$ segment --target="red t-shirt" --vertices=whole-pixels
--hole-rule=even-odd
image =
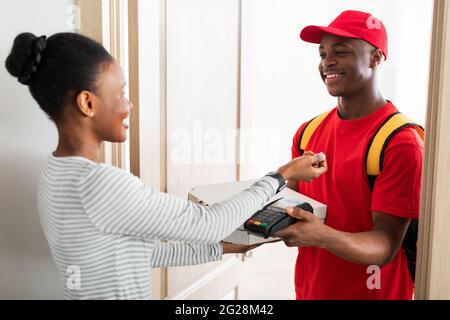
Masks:
[[[311,183],[299,182],[299,191],[304,194],[327,205],[327,213],[326,224],[335,229],[353,233],[371,231],[373,226],[371,212],[375,211],[406,218],[417,219],[419,211],[421,172],[423,156],[423,143],[414,128],[405,128],[398,132],[389,143],[384,153],[383,168],[375,183],[373,191],[369,187],[364,166],[364,156],[370,140],[387,116],[398,111],[391,102],[365,118],[353,120],[340,120],[336,107],[324,120],[312,136],[306,149],[315,152],[325,152],[328,164],[328,172]],[[406,257],[402,247],[392,262],[381,268],[381,289],[368,289],[367,281],[374,271],[368,270],[368,265],[355,264],[340,258],[325,249],[313,247],[300,248],[296,264],[295,283],[297,299],[412,299],[413,285],[408,269]],[[299,137],[306,123],[299,128],[294,138],[292,153],[293,159],[299,156]]]

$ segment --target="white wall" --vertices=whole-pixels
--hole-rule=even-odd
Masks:
[[[379,17],[385,24],[388,32],[390,52],[387,60],[384,64],[380,84],[385,97],[393,102],[402,112],[424,125],[427,99],[429,58],[433,1],[381,0],[369,0],[365,1],[353,0],[344,1],[328,0],[319,1],[277,0],[244,0],[243,5],[242,80],[241,124],[243,133],[251,138],[244,138],[241,145],[241,180],[257,177],[278,166],[289,159],[293,135],[301,124],[322,112],[337,105],[336,99],[328,95],[317,70],[319,61],[318,46],[299,40],[299,33],[305,25],[327,25],[341,12],[348,9],[367,11]]]
[[[0,59],[1,63],[0,82],[0,252],[0,299],[58,299],[63,297],[59,284],[58,274],[50,255],[46,241],[41,230],[36,209],[36,189],[38,172],[42,163],[55,148],[57,141],[57,133],[55,128],[33,100],[27,89],[9,75],[4,67],[4,62],[11,48],[15,36],[22,32],[32,32],[38,35],[50,35],[58,32],[67,31],[71,28],[73,0],[35,0],[2,1],[0,13]]]

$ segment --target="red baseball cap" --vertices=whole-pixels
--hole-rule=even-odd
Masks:
[[[349,10],[341,13],[328,27],[320,26],[308,26],[303,29],[300,34],[301,39],[307,42],[320,44],[322,38],[325,33],[343,37],[361,39],[371,44],[382,51],[386,59],[388,55],[388,48],[387,33],[384,24],[378,19],[369,13],[359,11]]]

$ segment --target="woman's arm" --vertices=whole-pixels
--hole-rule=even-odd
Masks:
[[[290,179],[287,182],[287,187],[297,192],[299,191],[298,189],[298,185],[299,181],[298,180]],[[314,156],[314,153],[310,151],[306,151],[302,154],[305,155],[310,156]],[[316,164],[315,167],[320,166],[320,164]]]
[[[102,166],[96,170],[81,187],[82,202],[87,215],[95,226],[104,233],[151,239],[167,240],[177,242],[198,242],[214,244],[219,242],[237,228],[244,220],[261,207],[275,194],[278,184],[276,179],[269,177],[265,177],[243,192],[225,201],[208,206],[202,206],[181,198],[168,194],[155,191],[147,187],[137,178],[118,169],[112,167]]]
[[[155,247],[151,259],[151,267],[153,268],[177,266],[184,266],[201,264],[209,262],[221,260],[223,255],[223,249],[220,243],[215,244],[181,243],[173,243],[169,242],[165,243],[159,241],[155,241]]]
[[[151,267],[155,268],[175,266],[183,266],[201,264],[209,262],[221,260],[224,254],[234,254],[245,253],[258,247],[263,244],[246,245],[223,242],[214,245],[206,244],[182,243],[175,243],[155,241],[155,247],[151,259]]]
[[[292,180],[288,180],[287,185],[287,187],[295,191],[298,191],[298,181]]]
[[[249,188],[228,200],[205,207],[171,195],[155,191],[147,187],[137,178],[119,169],[109,166],[97,166],[79,182],[79,192],[86,214],[100,231],[107,233],[162,240],[199,242],[213,244],[223,239],[233,231],[249,217],[263,206],[275,193],[279,186],[277,180],[271,177],[264,177]],[[319,156],[309,156],[295,159],[279,169],[279,173],[286,179],[303,179],[309,181],[326,171],[326,162]],[[323,163],[319,168],[314,167],[318,162]]]

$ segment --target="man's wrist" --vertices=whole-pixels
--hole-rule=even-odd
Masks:
[[[323,227],[323,235],[321,238],[321,242],[319,245],[320,248],[329,250],[330,248],[330,244],[333,244],[336,240],[336,230],[324,224]]]

